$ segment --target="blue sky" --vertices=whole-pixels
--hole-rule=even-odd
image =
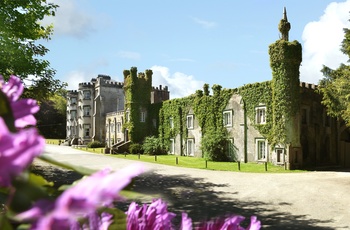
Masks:
[[[271,70],[269,66],[268,46],[279,38],[278,24],[283,12],[283,7],[287,7],[287,15],[292,27],[289,36],[289,40],[298,40],[303,46],[303,60],[301,70],[301,81],[317,84],[322,77],[320,71],[323,63],[335,69],[348,58],[339,51],[340,44],[344,36],[343,27],[350,27],[348,20],[350,16],[350,1],[312,0],[220,0],[213,1],[181,0],[158,0],[139,1],[133,0],[98,1],[88,0],[51,0],[60,6],[55,17],[45,19],[45,23],[53,23],[55,30],[51,40],[44,44],[51,50],[46,57],[57,72],[56,77],[69,84],[68,89],[76,89],[79,82],[86,82],[100,74],[110,75],[115,81],[123,81],[122,70],[135,66],[142,72],[146,69],[153,69],[153,86],[165,85],[169,86],[171,98],[186,96],[202,88],[204,83],[221,85],[225,88],[234,88],[250,83],[271,80]]]

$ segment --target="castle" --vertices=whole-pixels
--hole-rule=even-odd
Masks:
[[[290,24],[285,11],[278,27],[282,38],[270,45],[269,49],[272,80],[264,82],[245,85],[234,89],[223,89],[218,85],[212,85],[212,95],[207,84],[200,90],[187,97],[169,100],[169,92],[167,87],[152,87],[152,70],[147,70],[143,73],[138,73],[136,67],[123,71],[124,82],[114,82],[107,76],[101,75],[87,83],[80,83],[78,91],[68,91],[67,118],[67,138],[78,138],[82,144],[95,140],[105,142],[108,147],[122,149],[132,143],[142,143],[145,137],[153,135],[157,136],[169,146],[169,154],[204,157],[202,141],[224,132],[225,141],[221,143],[223,153],[228,159],[243,162],[270,162],[290,169],[329,165],[350,166],[350,131],[342,120],[327,116],[326,109],[321,103],[322,96],[318,93],[316,85],[300,82],[299,77],[299,69],[302,59],[302,47],[298,41],[289,42]]]

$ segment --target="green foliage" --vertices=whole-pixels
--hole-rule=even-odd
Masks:
[[[106,145],[98,141],[92,141],[94,142],[89,142],[87,145],[88,148],[98,148],[103,147]]]
[[[281,143],[285,144],[291,141],[287,135],[288,125],[290,124],[292,119],[300,109],[300,90],[299,69],[302,58],[302,48],[300,43],[296,41],[290,42],[283,40],[279,40],[269,46],[270,64],[272,71],[273,78],[272,83],[272,90],[273,126],[273,139],[271,140],[272,144],[277,143]]]
[[[0,26],[1,30],[0,43],[2,55],[0,57],[0,72],[6,79],[11,75],[17,75],[23,80],[31,81],[31,86],[27,87],[24,96],[34,98],[40,100],[46,99],[54,91],[64,86],[60,81],[54,79],[55,70],[51,69],[48,61],[43,59],[44,55],[49,51],[46,47],[36,42],[44,39],[49,40],[53,32],[53,25],[43,26],[41,22],[45,16],[54,16],[57,6],[44,0],[32,0],[20,1],[4,0],[0,2]]]
[[[143,146],[141,144],[137,143],[134,143],[129,146],[129,150],[130,154],[143,154],[144,150],[143,151]]]
[[[350,126],[350,91],[349,87],[350,79],[350,65],[341,64],[338,68],[334,70],[326,66],[323,67],[322,72],[324,77],[319,83],[318,89],[322,96],[322,104],[326,106],[327,110],[327,114],[333,117],[340,117],[345,120],[347,126]],[[350,29],[344,29],[345,34],[342,42],[341,49],[342,52],[350,57]]]
[[[123,128],[129,130],[129,140],[134,143],[140,143],[143,141],[144,137],[149,135],[150,133],[152,123],[149,114],[146,115],[146,120],[141,122],[141,111],[146,111],[146,114],[150,109],[150,103],[152,84],[152,70],[146,70],[145,73],[137,73],[137,67],[133,67],[129,70],[124,70],[124,81],[125,103],[125,119],[126,123],[124,123]]]
[[[40,108],[39,112],[35,114],[37,121],[37,126],[41,134],[46,138],[59,138],[64,139],[66,136],[66,101],[65,97],[61,94],[56,93],[48,100],[44,101],[40,103]]]
[[[226,147],[227,141],[227,135],[225,132],[217,130],[212,130],[209,132],[204,136],[203,137],[201,141],[201,147],[204,158],[208,160],[215,161],[228,161],[229,157],[226,153],[227,151]]]
[[[150,137],[146,137],[144,141],[143,146],[144,153],[151,155],[162,155],[167,154],[168,150],[168,146],[167,145],[163,143],[161,139],[153,136],[148,136]]]

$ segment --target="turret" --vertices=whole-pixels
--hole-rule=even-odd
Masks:
[[[270,64],[272,71],[272,89],[273,131],[273,145],[283,145],[290,153],[289,163],[293,163],[295,157],[301,153],[300,138],[300,124],[299,120],[300,94],[299,90],[300,86],[299,73],[299,69],[302,59],[302,49],[301,44],[297,41],[289,42],[289,37],[288,33],[291,27],[287,19],[286,9],[284,7],[283,16],[280,22],[278,28],[281,33],[281,38],[269,46]]]

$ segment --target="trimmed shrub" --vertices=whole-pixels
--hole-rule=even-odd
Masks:
[[[208,160],[215,161],[227,161],[230,159],[229,158],[226,153],[227,151],[227,147],[226,149],[227,143],[227,136],[224,132],[215,130],[210,132],[209,132],[204,135],[201,141],[201,148],[203,153],[203,157]]]
[[[166,155],[168,151],[168,146],[162,143],[161,139],[153,136],[151,136],[145,138],[142,148],[143,146],[144,153],[151,155]]]
[[[134,143],[129,146],[129,150],[130,154],[143,154],[144,152],[142,144],[136,143]]]
[[[98,141],[92,141],[94,142],[89,142],[87,145],[88,148],[97,148],[104,147],[106,146],[102,143]]]

